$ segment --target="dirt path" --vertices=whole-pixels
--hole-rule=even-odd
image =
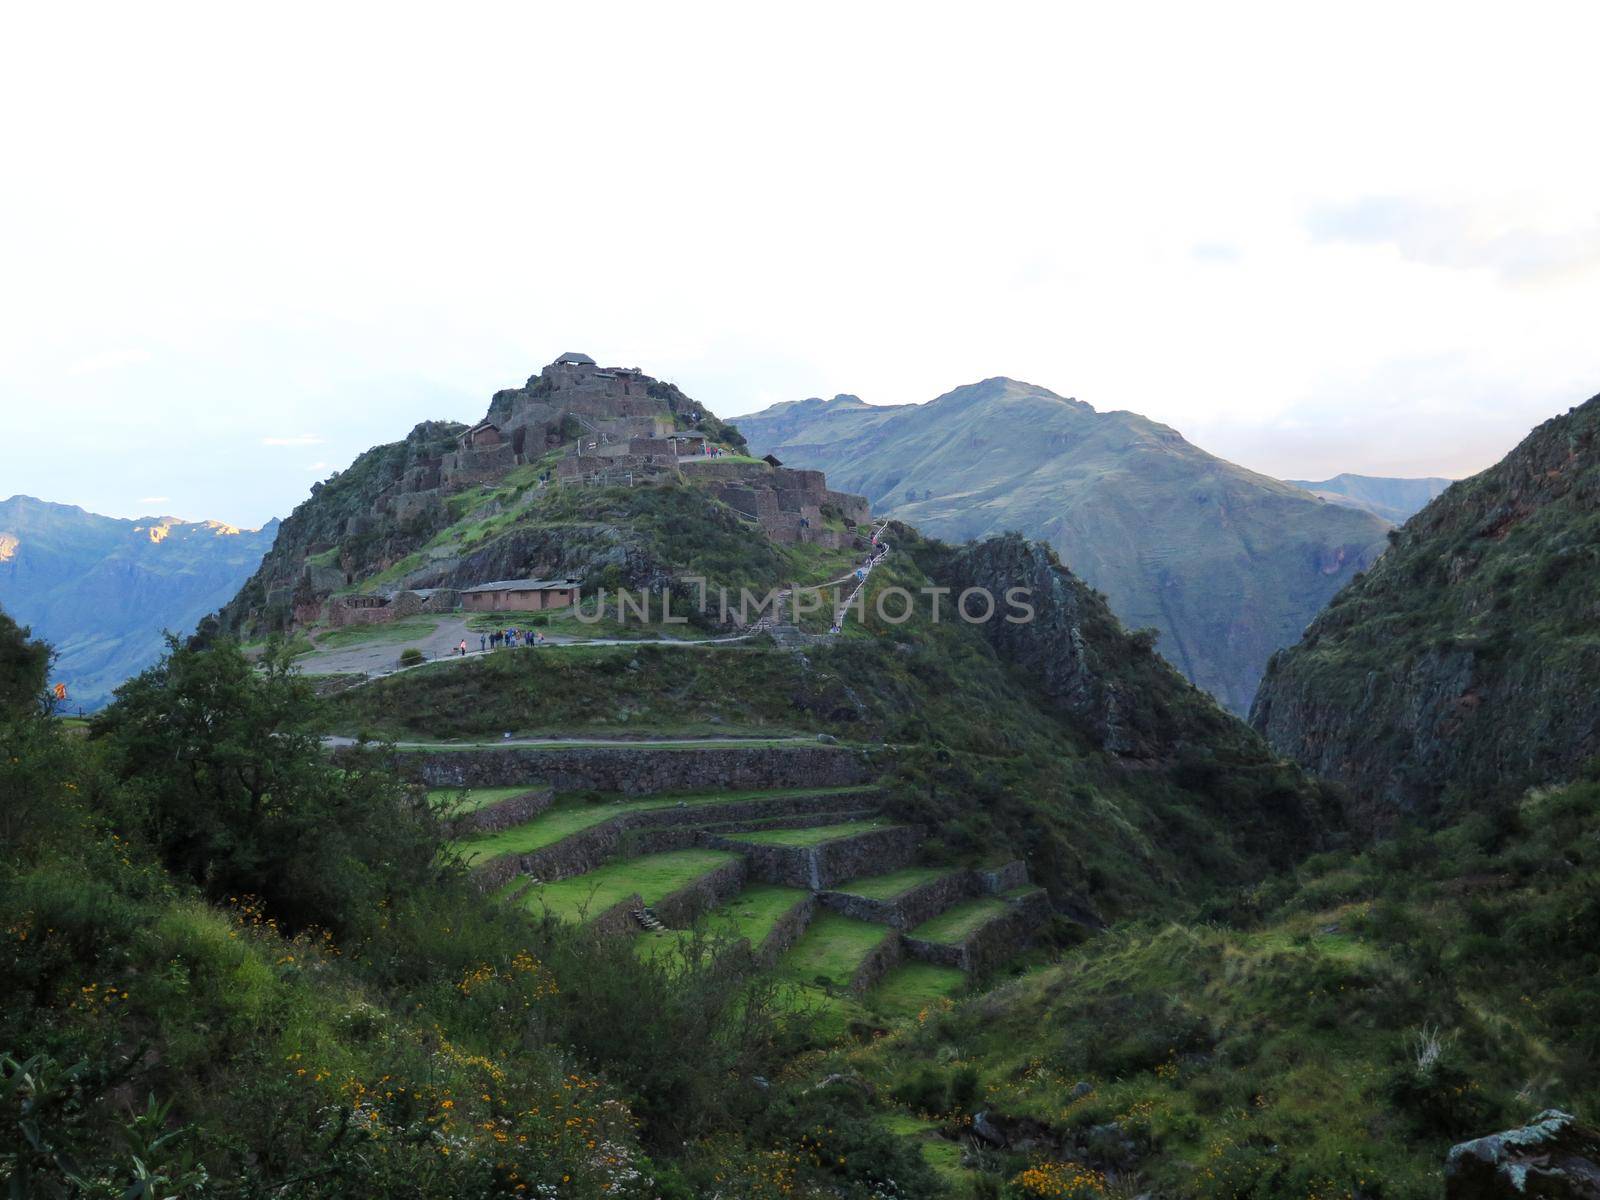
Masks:
[[[315,650],[298,658],[295,665],[306,675],[365,675],[371,678],[386,676],[401,670],[398,661],[402,651],[413,646],[419,649],[428,661],[461,661],[455,650],[464,637],[468,645],[467,660],[503,651],[480,649],[482,633],[468,629],[468,617],[454,615],[439,618],[439,625],[433,632],[408,641],[376,641],[370,644],[331,650]],[[584,646],[663,646],[685,648],[717,647],[749,641],[750,634],[704,639],[643,638],[638,639],[608,638],[587,639],[558,634],[547,636],[546,643],[536,649],[546,652]],[[512,614],[508,614],[507,625],[515,624]]]

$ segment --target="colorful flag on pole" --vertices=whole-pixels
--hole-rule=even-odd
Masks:
[[[67,689],[65,683],[55,683],[53,690],[53,695],[55,700],[64,702],[67,698]]]

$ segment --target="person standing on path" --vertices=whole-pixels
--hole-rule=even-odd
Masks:
[[[480,653],[485,652],[487,648],[487,638],[485,634],[480,633]]]

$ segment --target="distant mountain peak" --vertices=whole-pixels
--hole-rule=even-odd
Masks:
[[[1291,486],[1210,455],[1169,427],[1127,410],[1099,412],[1092,405],[1013,377],[993,376],[955,388],[926,403],[886,407],[846,404],[779,405],[739,421],[755,453],[771,452],[791,465],[824,470],[836,485],[868,496],[876,511],[898,517],[935,536],[961,541],[1014,529],[1051,542],[1076,575],[1105,592],[1113,608],[1128,626],[1158,628],[1162,654],[1238,714],[1246,711],[1269,654],[1293,639],[1341,584],[1384,548],[1385,523],[1371,513],[1327,505]]]

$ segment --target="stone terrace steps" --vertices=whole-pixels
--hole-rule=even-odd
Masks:
[[[820,910],[802,935],[777,959],[775,970],[780,980],[794,985],[812,986],[824,981],[828,987],[860,993],[865,991],[900,959],[901,939],[897,931],[869,922],[859,921],[835,912]]]
[[[694,832],[707,826],[727,826],[789,818],[811,824],[833,821],[847,813],[859,813],[878,796],[874,788],[858,787],[691,796],[678,799],[663,797],[601,805],[564,805],[548,808],[523,825],[457,843],[483,886],[494,889],[519,872],[558,881],[591,870],[625,850],[636,854],[682,848],[704,840]]]
[[[707,845],[737,852],[748,858],[750,877],[768,882],[801,887],[819,893],[870,870],[896,869],[910,862],[923,835],[921,827],[896,824],[883,820],[865,820],[833,825],[770,830],[744,834],[708,835],[704,840]]]
[[[662,925],[687,925],[696,913],[738,894],[745,882],[745,863],[738,855],[718,850],[692,848],[615,861],[583,875],[531,887],[522,893],[519,902],[536,915],[548,915],[559,920],[580,921],[603,932],[620,933],[636,928],[635,911],[646,908]]]
[[[990,894],[958,903],[909,931],[904,937],[906,953],[915,958],[973,973],[1004,959],[1021,949],[1050,917],[1050,906],[1043,888],[1023,886],[997,894]]]
[[[985,890],[981,874],[967,869],[911,866],[892,872],[850,880],[820,894],[819,901],[825,906],[855,918],[889,925],[900,930],[910,929],[937,916],[952,906],[979,895]]]

